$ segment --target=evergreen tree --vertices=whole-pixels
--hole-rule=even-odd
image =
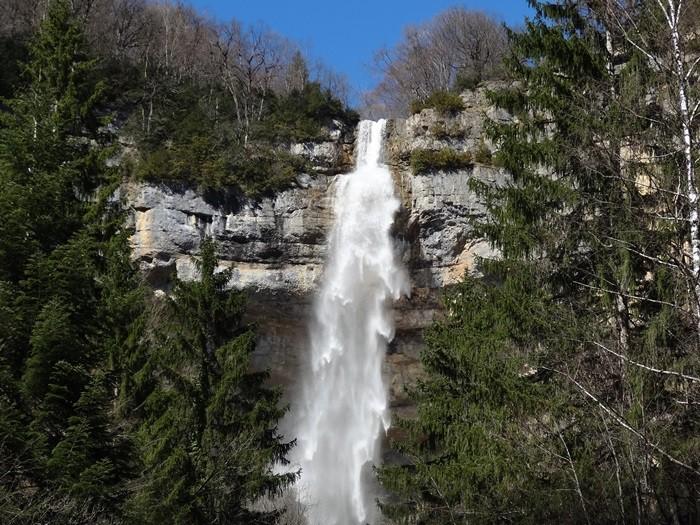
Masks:
[[[0,210],[7,219],[0,228],[0,264],[5,278],[16,280],[22,277],[21,269],[35,250],[47,251],[67,240],[80,225],[87,199],[101,181],[104,149],[91,147],[90,141],[97,138],[97,105],[103,91],[103,84],[95,79],[95,61],[87,56],[81,21],[72,13],[69,1],[53,0],[40,29],[30,46],[30,61],[24,69],[26,83],[17,97],[8,101],[8,111],[1,113],[0,168],[3,189]]]
[[[429,331],[423,361],[428,375],[414,393],[419,406],[417,419],[403,422],[407,437],[401,444],[409,463],[386,468],[382,474],[387,486],[400,494],[400,503],[385,506],[392,517],[428,523],[558,522],[573,523],[688,523],[698,518],[697,406],[683,405],[683,396],[695,399],[697,382],[679,371],[697,369],[692,320],[685,313],[690,300],[683,281],[668,271],[671,245],[683,245],[684,229],[658,221],[666,197],[639,184],[650,177],[661,188],[673,188],[667,169],[644,162],[641,153],[658,141],[656,89],[659,83],[653,66],[625,37],[625,26],[607,10],[607,2],[566,0],[555,2],[531,2],[536,14],[522,33],[511,33],[513,55],[507,63],[516,83],[492,94],[493,103],[513,114],[513,121],[491,123],[491,137],[499,147],[498,159],[512,175],[512,182],[501,187],[473,184],[489,209],[489,218],[474,226],[502,253],[500,259],[481,261],[482,278],[470,277],[445,301],[448,317]]]
[[[129,320],[140,307],[133,294],[139,284],[133,279],[120,288],[109,281],[110,269],[128,259],[128,246],[117,204],[107,197],[115,189],[109,183],[112,176],[103,163],[110,150],[99,141],[97,111],[103,85],[96,79],[95,62],[86,55],[82,21],[73,13],[69,0],[51,0],[43,22],[30,47],[30,59],[23,72],[27,83],[7,105],[0,131],[0,212],[8,218],[0,227],[0,311],[4,322],[0,330],[0,374],[3,380],[0,398],[0,425],[4,474],[0,482],[0,521],[12,520],[19,523],[100,523],[116,512],[124,496],[123,483],[131,474],[133,459],[128,440],[114,420],[114,389],[118,371],[113,368],[126,335]],[[131,303],[129,313],[114,319],[116,295]]]
[[[266,373],[250,373],[250,355],[254,347],[254,337],[250,327],[243,323],[244,299],[242,294],[226,288],[231,278],[231,270],[218,271],[214,241],[207,240],[202,244],[200,257],[196,262],[200,279],[192,282],[177,281],[171,297],[158,314],[161,319],[156,346],[145,366],[147,371],[141,376],[153,386],[146,400],[139,436],[144,452],[145,471],[142,487],[130,503],[132,511],[138,523],[275,523],[278,515],[253,511],[252,505],[260,496],[277,494],[295,479],[295,474],[275,474],[272,467],[283,462],[292,443],[282,443],[276,424],[285,411],[278,407],[279,393],[264,386]]]

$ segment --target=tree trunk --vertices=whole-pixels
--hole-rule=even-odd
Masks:
[[[678,102],[681,123],[686,185],[686,195],[688,200],[690,237],[689,242],[691,254],[694,297],[694,308],[696,315],[696,325],[698,329],[698,336],[700,336],[700,227],[698,213],[698,191],[695,178],[695,170],[692,153],[693,142],[690,113],[688,108],[686,68],[681,51],[681,40],[679,32],[679,11],[673,0],[668,0],[668,9],[666,16],[671,33],[674,70],[678,83]]]

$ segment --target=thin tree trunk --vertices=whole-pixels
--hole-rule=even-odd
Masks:
[[[558,436],[563,444],[565,452],[566,452],[569,465],[571,469],[576,488],[577,495],[578,494],[583,513],[586,519],[586,523],[590,525],[590,520],[583,493],[581,487],[575,464],[572,457],[568,446],[564,438],[559,429],[557,429]]]
[[[150,136],[151,127],[151,123],[153,114],[153,101],[152,96],[149,102],[149,111],[147,120],[146,133],[147,136]]]
[[[664,11],[671,33],[672,48],[674,64],[674,70],[678,83],[678,100],[681,124],[685,167],[686,190],[689,209],[690,243],[694,296],[694,302],[698,334],[700,338],[700,226],[698,214],[698,191],[695,176],[695,170],[692,153],[693,140],[691,125],[691,118],[688,106],[686,69],[681,50],[681,39],[679,31],[680,2],[677,6],[673,0],[667,0],[668,9]]]

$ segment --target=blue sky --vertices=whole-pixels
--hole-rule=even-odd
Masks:
[[[321,59],[335,70],[346,74],[357,91],[371,89],[375,80],[369,68],[374,52],[383,46],[390,46],[399,40],[404,26],[425,21],[446,8],[455,5],[462,5],[468,8],[484,11],[510,24],[519,24],[529,12],[526,0],[468,0],[460,2],[453,0],[346,0],[342,1],[326,0],[190,0],[201,12],[220,20],[226,20],[232,17],[248,24],[262,22],[274,30],[298,42],[309,55]]]

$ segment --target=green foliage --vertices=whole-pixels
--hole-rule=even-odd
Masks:
[[[241,155],[232,160],[230,173],[234,174],[233,182],[242,187],[246,194],[253,196],[259,196],[272,193],[290,187],[294,182],[297,175],[309,169],[307,162],[301,158],[286,152],[266,149],[256,152],[251,152],[247,155]]]
[[[164,147],[145,154],[143,160],[139,162],[137,169],[138,178],[148,181],[190,181],[200,184],[207,183],[215,185],[227,177],[227,165],[222,153],[213,142],[211,137],[203,136],[192,136],[182,143]]]
[[[482,79],[477,75],[459,74],[456,79],[455,84],[453,90],[459,93],[466,91],[471,91],[477,88]]]
[[[412,114],[420,113],[423,109],[432,108],[442,115],[453,115],[465,109],[464,103],[459,93],[451,91],[436,91],[426,98],[414,101],[411,105],[411,110]]]
[[[231,271],[217,272],[213,244],[204,243],[198,282],[176,284],[172,299],[158,301],[146,290],[131,255],[122,203],[113,198],[124,174],[107,167],[105,160],[116,155],[102,126],[108,101],[122,108],[148,98],[134,75],[141,75],[116,64],[98,64],[85,49],[84,20],[75,14],[70,0],[52,0],[39,30],[28,47],[28,61],[22,68],[24,85],[9,66],[0,88],[14,97],[3,100],[0,115],[0,301],[0,515],[0,522],[24,524],[191,523],[275,523],[277,514],[250,511],[250,503],[264,495],[277,493],[296,479],[294,474],[276,475],[272,465],[283,463],[291,444],[282,442],[276,426],[285,409],[279,408],[279,392],[263,387],[266,374],[249,372],[254,337],[250,328],[242,323],[243,296],[225,289]],[[195,182],[204,189],[236,184],[252,195],[271,192],[289,183],[306,166],[261,138],[246,143],[230,119],[230,101],[216,87],[165,83],[154,101],[157,109],[142,122],[132,118],[125,128],[135,137],[143,161],[135,167],[145,177]],[[301,136],[308,137],[322,119],[350,118],[332,97],[312,87],[284,114],[284,101],[274,110],[281,121],[297,119]],[[23,44],[2,42],[3,64],[23,55]],[[101,79],[113,70],[115,84],[106,87]]]
[[[69,2],[55,0],[47,13],[40,30],[29,46],[29,62],[24,71],[28,84],[21,95],[8,101],[9,111],[3,114],[2,123],[4,129],[2,159],[17,170],[38,172],[63,164],[67,165],[63,176],[73,178],[70,182],[94,183],[94,173],[86,173],[91,159],[86,154],[88,147],[87,140],[68,140],[93,135],[99,123],[95,109],[104,92],[104,84],[96,78],[95,61],[87,56],[85,41],[81,24],[72,14]]]
[[[55,1],[48,12],[40,30],[30,46],[30,61],[24,70],[29,83],[16,97],[7,101],[7,111],[0,113],[0,179],[3,189],[0,199],[0,210],[7,219],[0,228],[0,269],[8,279],[20,278],[21,268],[35,250],[49,250],[68,239],[79,226],[86,207],[83,199],[100,184],[102,148],[90,148],[90,139],[94,138],[97,126],[96,105],[103,91],[102,84],[94,79],[94,62],[87,57],[80,25],[72,16],[68,2]]]
[[[4,74],[0,78],[0,108],[4,100],[12,97],[20,82],[21,71],[20,65],[27,60],[28,51],[26,43],[23,39],[6,37],[0,39],[0,66]]]
[[[183,144],[173,145],[169,148],[158,149],[146,156],[137,167],[137,176],[144,180],[158,182],[169,181],[193,183],[202,191],[214,190],[232,186],[242,189],[247,195],[255,197],[276,192],[287,188],[293,184],[297,175],[308,168],[304,159],[281,150],[259,145],[251,145],[246,151],[222,151],[213,143],[211,137],[193,136]]]
[[[658,121],[658,74],[609,19],[588,2],[532,2],[536,13],[523,32],[511,33],[512,54],[508,67],[517,83],[489,94],[492,102],[515,117],[510,121],[489,121],[488,137],[498,147],[495,161],[507,168],[512,178],[499,186],[472,179],[470,185],[489,212],[471,221],[476,233],[500,251],[499,259],[478,261],[479,276],[468,276],[445,300],[445,317],[426,333],[428,347],[421,358],[427,374],[412,394],[418,406],[416,418],[399,423],[404,432],[397,446],[404,454],[401,464],[384,467],[381,480],[396,495],[385,504],[385,514],[403,523],[692,523],[698,519],[698,407],[677,407],[680,391],[697,400],[697,386],[633,364],[630,360],[667,371],[690,370],[697,376],[697,319],[681,312],[694,304],[683,269],[678,271],[675,247],[687,242],[686,227],[659,220],[660,210],[669,210],[665,194],[677,191],[678,164],[672,148],[659,156],[665,140],[653,122]],[[635,181],[638,176],[650,177],[662,191],[641,193]],[[636,160],[647,147],[657,152],[654,165]],[[627,158],[621,152],[632,144],[639,149]],[[606,37],[613,38],[614,56],[606,50]],[[419,169],[432,164],[419,157]]]
[[[235,186],[251,196],[258,196],[282,190],[292,185],[297,175],[309,168],[302,158],[290,154],[283,145],[293,142],[316,141],[323,139],[327,128],[335,120],[348,127],[356,125],[358,115],[347,109],[327,91],[322,90],[318,83],[308,82],[302,91],[295,90],[285,96],[270,95],[263,118],[255,122],[244,144],[234,122],[230,120],[233,112],[222,99],[219,111],[214,115],[207,109],[212,103],[210,94],[204,96],[196,86],[188,86],[169,102],[159,118],[151,122],[152,130],[141,138],[142,158],[135,166],[136,178],[152,181],[179,181],[195,185],[204,190]]]
[[[450,137],[445,123],[441,121],[437,121],[430,129],[430,133],[437,139],[440,140],[444,140]]]
[[[459,123],[459,122],[447,120],[448,121],[438,120],[430,128],[429,132],[438,140],[461,139],[465,138],[466,132]]]
[[[214,242],[204,241],[198,263],[199,281],[178,282],[162,316],[159,338],[162,342],[149,359],[148,367],[155,386],[145,401],[144,419],[139,428],[140,441],[144,451],[145,472],[143,486],[130,502],[131,512],[138,523],[276,523],[277,515],[250,510],[250,504],[263,495],[277,494],[295,479],[295,474],[274,474],[272,468],[278,462],[283,462],[292,443],[283,443],[277,431],[277,422],[285,410],[278,408],[279,392],[264,387],[265,373],[250,373],[250,355],[254,347],[253,333],[242,321],[244,302],[243,294],[226,289],[231,277],[230,270],[218,271]]]
[[[450,148],[445,148],[440,150],[416,149],[411,152],[410,162],[413,172],[417,175],[439,171],[454,171],[470,167],[472,166],[472,155],[468,152],[460,152]]]
[[[402,495],[400,503],[384,505],[384,512],[399,522],[411,519],[425,524],[454,523],[491,523],[521,520],[533,506],[529,497],[550,497],[550,490],[567,475],[555,472],[538,480],[531,480],[528,466],[532,460],[546,465],[551,461],[536,448],[542,437],[533,429],[523,429],[519,423],[524,414],[536,425],[557,413],[563,405],[549,384],[537,381],[528,373],[543,357],[540,343],[553,336],[545,313],[551,309],[551,299],[538,279],[534,266],[519,264],[513,261],[507,267],[485,268],[488,278],[467,278],[443,299],[447,316],[426,332],[427,347],[421,356],[426,375],[411,395],[418,403],[418,417],[398,421],[404,436],[396,445],[397,449],[411,460],[410,465],[388,465],[382,469],[380,478],[389,489]]]
[[[478,148],[474,154],[474,161],[481,164],[492,165],[493,163],[493,157],[490,149],[486,145],[482,138]]]
[[[274,97],[270,104],[269,115],[260,121],[255,131],[256,136],[267,140],[273,143],[286,142],[306,142],[322,140],[324,136],[324,127],[328,127],[336,120],[346,127],[353,128],[359,122],[359,116],[356,112],[345,107],[343,103],[332,95],[330,91],[323,89],[318,82],[307,82],[301,90],[293,90],[287,95]]]
[[[123,484],[131,475],[129,440],[119,432],[110,414],[114,383],[109,364],[111,357],[103,342],[118,339],[103,306],[107,287],[101,276],[112,255],[108,248],[123,220],[96,189],[112,177],[102,162],[110,151],[97,142],[97,108],[104,88],[95,76],[95,64],[85,51],[81,24],[74,15],[69,1],[53,0],[30,48],[30,59],[24,70],[27,83],[6,105],[0,132],[0,209],[8,214],[0,244],[0,313],[12,325],[0,330],[0,372],[4,385],[0,401],[0,439],[7,475],[0,482],[3,497],[0,508],[1,521],[60,523],[95,521],[116,510],[124,497]]]

